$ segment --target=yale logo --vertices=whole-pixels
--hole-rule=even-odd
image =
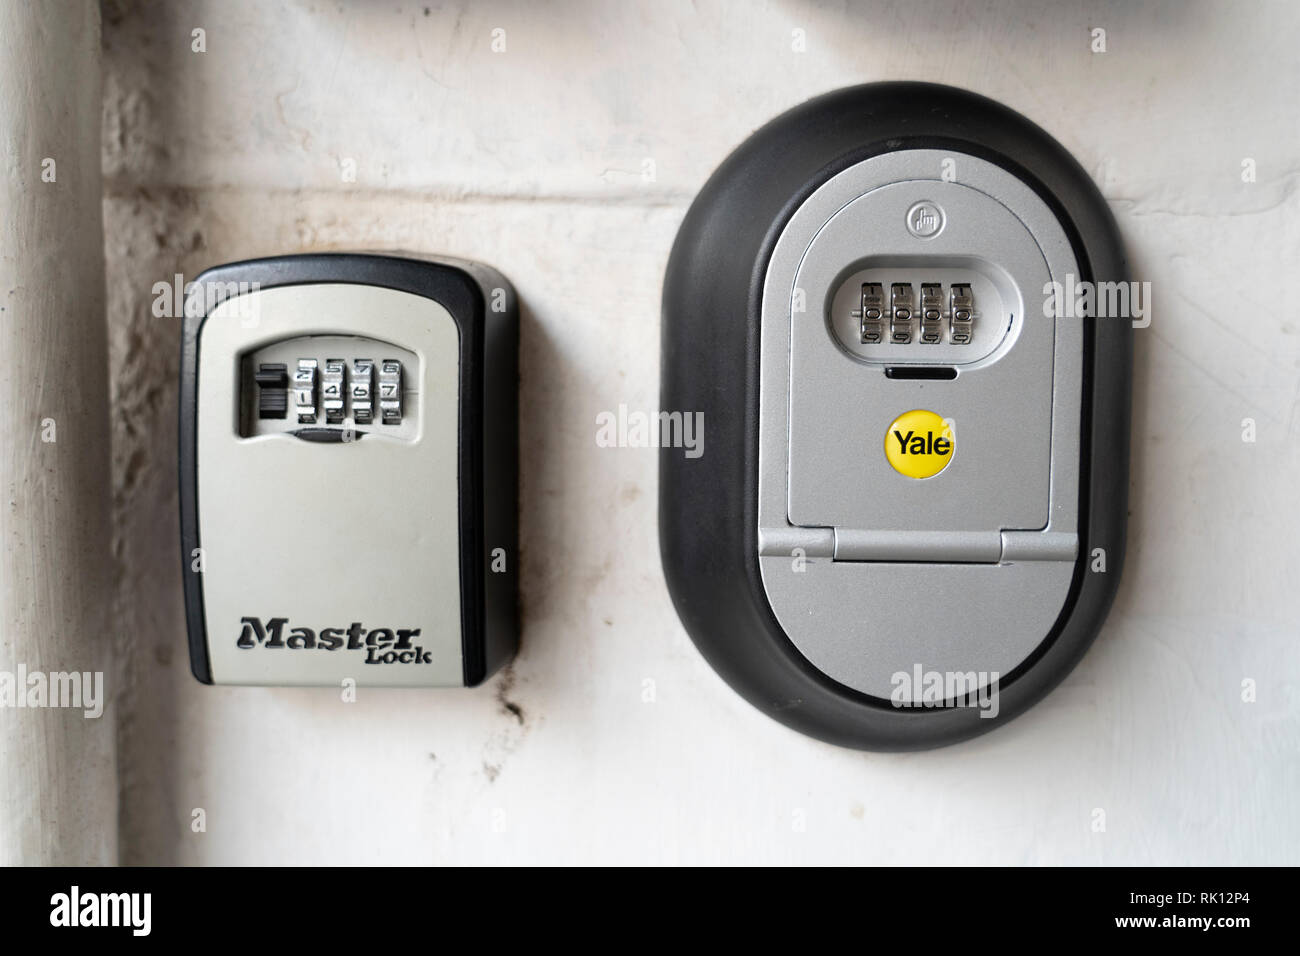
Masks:
[[[887,430],[884,445],[886,457],[892,467],[902,475],[917,479],[933,477],[945,469],[951,461],[955,451],[955,438],[949,423],[932,411],[918,409],[909,411],[897,417]]]

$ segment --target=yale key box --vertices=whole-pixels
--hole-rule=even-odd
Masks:
[[[500,274],[479,264],[386,255],[320,254],[271,258],[225,265],[206,271],[188,288],[182,345],[180,423],[182,549],[192,671],[205,684],[297,685],[473,686],[511,657],[517,645],[516,600],[517,315],[514,291]]]
[[[667,581],[683,623],[704,655],[739,692],[773,718],[819,738],[863,749],[920,749],[959,741],[1004,724],[1039,700],[1069,672],[1097,633],[1115,593],[1124,560],[1128,451],[1133,291],[1120,237],[1105,200],[1077,162],[1041,129],[1000,104],[960,90],[920,83],[882,83],[839,91],[798,106],[755,133],[720,166],[686,215],[669,262],[663,299],[661,408],[702,415],[709,428],[708,452],[691,459],[667,444],[660,445],[660,532]]]

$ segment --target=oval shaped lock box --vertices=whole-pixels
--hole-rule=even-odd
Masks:
[[[987,731],[1030,707],[1071,670],[1100,628],[1118,584],[1125,547],[1132,325],[1127,268],[1117,228],[1104,200],[1077,162],[1046,133],[1010,109],[962,90],[920,83],[884,83],[837,91],[799,106],[759,130],[721,165],[688,211],[672,251],[663,291],[661,407],[667,412],[703,413],[703,455],[660,444],[660,532],[664,569],[678,613],[701,652],[733,687],[768,715],[815,737],[857,748],[893,750],[929,748]]]
[[[517,643],[516,596],[517,317],[514,291],[500,273],[475,263],[384,255],[320,254],[261,259],[211,268],[187,288],[181,367],[180,434],[182,552],[192,671],[205,683],[287,685],[470,686],[481,682],[513,654]]]

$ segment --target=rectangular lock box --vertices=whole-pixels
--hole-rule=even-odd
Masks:
[[[180,493],[185,595],[192,671],[204,683],[267,685],[474,686],[496,671],[516,650],[517,307],[513,289],[498,272],[474,263],[376,254],[312,254],[261,259],[215,267],[186,288],[180,395]]]

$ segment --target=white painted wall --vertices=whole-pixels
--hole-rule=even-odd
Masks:
[[[108,615],[113,599],[109,527],[108,424],[100,165],[100,39],[98,6],[77,0],[30,4],[0,1],[0,599],[0,864],[87,865],[113,863],[117,857],[117,782],[114,761],[114,712],[102,704],[117,688]]]
[[[122,858],[129,862],[804,862],[1297,863],[1300,717],[1294,478],[1300,466],[1300,324],[1289,286],[1300,244],[1297,8],[1283,3],[884,3],[856,6],[799,3],[324,3],[184,2],[156,5],[105,3],[104,171],[112,365],[115,552],[121,557],[119,623],[127,654],[120,710]],[[672,611],[658,562],[654,452],[596,448],[596,413],[657,402],[659,285],[671,242],[689,201],[727,151],[777,112],[833,87],[882,78],[924,78],[972,88],[1017,108],[1055,134],[1094,176],[1119,217],[1139,277],[1154,283],[1155,322],[1138,336],[1131,537],[1127,576],[1102,638],[1066,683],[1032,712],[991,736],[939,752],[889,756],[840,751],[773,724],[733,694],[698,656]],[[521,391],[524,648],[515,666],[491,687],[463,692],[368,692],[346,705],[335,691],[202,688],[187,674],[174,495],[177,325],[149,314],[153,282],[223,261],[280,252],[400,247],[484,259],[512,278],[524,302]],[[1107,53],[1091,53],[1091,28],[1106,29]],[[193,809],[206,810],[206,833],[191,832]],[[1257,681],[1257,701],[1242,702],[1242,680]],[[1257,422],[1257,442],[1242,442],[1244,418]],[[1256,161],[1257,181],[1242,182],[1243,159]],[[207,52],[191,52],[193,30],[202,28]],[[1105,809],[1106,832],[1093,832],[1094,808]]]

